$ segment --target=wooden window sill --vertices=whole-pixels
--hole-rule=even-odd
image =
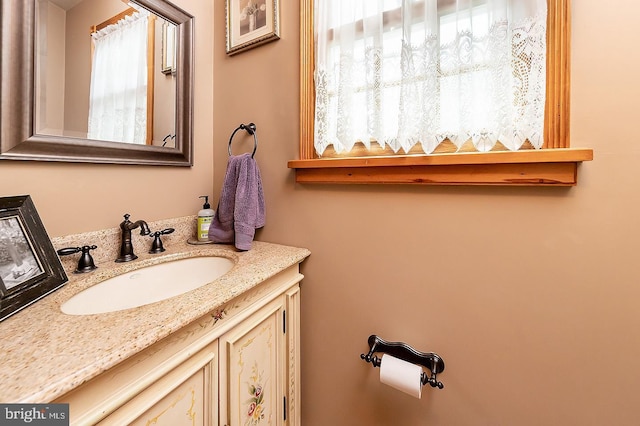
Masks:
[[[578,163],[593,160],[593,150],[577,148],[557,148],[555,149],[529,150],[512,152],[464,153],[376,157],[354,157],[292,160],[288,162],[288,167],[296,170],[296,182],[301,183],[346,184],[401,184],[534,186],[576,186]]]

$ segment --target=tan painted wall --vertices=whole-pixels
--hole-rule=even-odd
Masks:
[[[103,165],[0,161],[0,196],[30,194],[50,236],[58,236],[118,226],[124,213],[130,213],[133,219],[157,220],[194,214],[202,207],[198,196],[213,193],[213,144],[213,130],[211,120],[213,113],[213,63],[211,54],[213,47],[212,3],[198,0],[174,0],[175,4],[196,16],[195,37],[195,48],[198,53],[195,58],[195,90],[194,145],[195,157],[194,166],[190,168],[176,167]]]
[[[282,2],[282,40],[228,58],[224,51],[224,1],[215,2],[215,81],[214,128],[215,188],[218,193],[226,163],[226,143],[232,130],[241,122],[256,121],[260,145],[257,155],[263,177],[267,206],[267,226],[257,235],[263,240],[307,247],[313,254],[303,265],[302,316],[303,425],[637,425],[640,418],[638,400],[640,377],[640,289],[637,268],[640,245],[639,152],[636,138],[640,92],[636,71],[640,64],[635,21],[640,12],[638,1],[622,0],[608,7],[597,2],[573,1],[572,102],[572,146],[593,147],[596,160],[581,165],[578,186],[571,189],[297,185],[285,162],[298,156],[298,39],[299,10],[295,2]],[[407,341],[420,350],[439,352],[446,362],[443,391],[425,388],[423,399],[419,401],[378,383],[378,372],[359,359],[372,332],[387,339]]]

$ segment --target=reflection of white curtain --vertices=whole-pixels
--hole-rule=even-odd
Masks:
[[[89,118],[88,127],[88,138],[94,139],[141,144],[146,144],[147,86],[147,46],[148,12],[140,11],[119,21],[93,34],[94,50],[91,77]]]
[[[518,150],[527,139],[537,149],[542,145],[545,96],[546,18],[546,0],[315,0],[317,41],[315,80],[316,90],[315,147],[319,156],[331,143],[337,152],[348,152],[358,139],[368,146],[372,139],[396,152],[402,149],[406,152],[419,143],[425,153],[430,153],[446,138],[459,148],[470,139],[478,151],[488,151],[499,141],[511,150]]]

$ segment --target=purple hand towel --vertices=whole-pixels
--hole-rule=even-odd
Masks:
[[[236,248],[240,250],[250,250],[255,234],[255,230],[264,226],[265,222],[265,206],[260,172],[256,162],[249,153],[236,156],[230,156],[219,202],[208,233],[209,240],[218,243],[235,243]]]

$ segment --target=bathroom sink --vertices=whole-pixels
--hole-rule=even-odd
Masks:
[[[212,282],[229,271],[234,266],[234,261],[226,257],[198,257],[175,260],[146,267],[110,278],[84,290],[62,304],[61,309],[65,314],[78,315],[97,314],[122,310],[141,306],[167,299],[190,291]]]

